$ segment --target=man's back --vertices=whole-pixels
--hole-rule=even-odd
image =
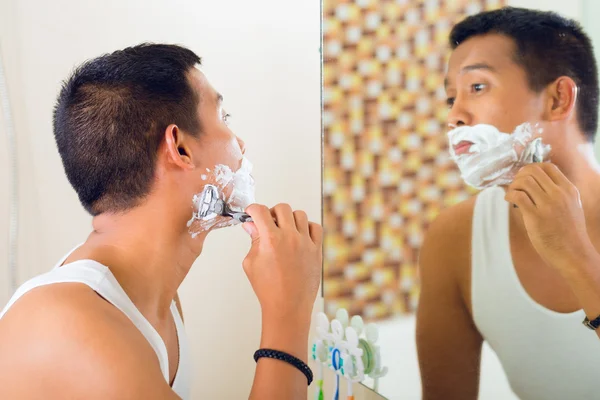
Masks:
[[[525,268],[535,268],[533,264],[523,265],[523,252],[519,251],[515,254],[510,250],[522,248],[523,242],[511,247],[511,241],[519,237],[520,226],[510,226],[509,204],[504,201],[504,191],[498,187],[482,192],[479,196],[446,211],[432,227],[422,251],[423,296],[418,318],[418,341],[425,398],[437,398],[444,389],[446,398],[476,398],[477,394],[481,340],[485,339],[498,354],[514,391],[523,399],[536,398],[552,399],[593,397],[597,372],[590,354],[595,354],[600,348],[597,337],[581,327],[584,312],[560,313],[550,310],[529,297],[528,290],[541,293],[556,287],[552,278],[552,268],[539,269],[537,282],[528,282],[526,291],[512,262]],[[443,339],[452,340],[444,346]]]

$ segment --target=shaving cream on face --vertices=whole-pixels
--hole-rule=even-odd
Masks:
[[[482,189],[487,187],[510,184],[521,167],[532,162],[540,162],[546,160],[551,147],[542,143],[541,135],[542,131],[538,126],[533,126],[527,122],[518,126],[512,134],[502,133],[495,126],[483,124],[472,126],[464,126],[453,129],[448,133],[450,152],[451,157],[455,162],[461,172],[461,176],[467,184],[477,189]],[[456,152],[456,147],[462,147],[465,152]],[[470,144],[469,149],[464,148]]]
[[[221,164],[215,166],[212,173],[212,178],[218,187],[223,200],[233,211],[244,211],[247,207],[255,202],[255,191],[254,180],[251,174],[253,166],[247,158],[243,156],[240,168],[234,173],[229,166]],[[194,239],[199,233],[214,229],[222,228],[239,224],[237,220],[231,218],[219,216],[215,213],[211,213],[200,219],[196,217],[195,211],[190,221],[188,221],[188,230]],[[202,192],[193,196],[193,210],[198,210],[201,206]],[[206,172],[211,172],[208,168]]]
[[[217,183],[222,189],[224,193],[230,190],[230,194],[225,202],[235,211],[244,211],[247,207],[255,202],[255,191],[254,180],[251,174],[254,165],[244,156],[240,168],[234,174],[228,166],[222,165],[215,166],[215,174]]]

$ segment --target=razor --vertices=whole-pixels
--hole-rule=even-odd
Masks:
[[[527,159],[531,157],[532,163],[542,163],[544,156],[544,147],[541,138],[536,138],[526,147],[523,154],[522,159]],[[517,204],[513,204],[513,208],[518,208]]]
[[[215,214],[219,216],[228,217],[232,218],[242,223],[249,222],[254,222],[248,213],[232,210],[226,202],[222,198],[220,190],[214,185],[208,184],[205,187],[199,198],[194,199],[194,205],[196,210],[194,217],[199,220],[203,220],[212,214]]]

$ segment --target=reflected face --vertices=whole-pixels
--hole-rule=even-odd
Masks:
[[[510,133],[519,125],[525,122],[537,121],[541,119],[543,111],[543,103],[542,94],[533,92],[529,87],[525,70],[514,61],[515,45],[510,38],[497,34],[489,34],[470,38],[456,48],[450,57],[445,85],[450,110],[447,121],[450,128],[466,125],[487,124],[497,127],[501,132]],[[454,150],[463,151],[463,148]]]

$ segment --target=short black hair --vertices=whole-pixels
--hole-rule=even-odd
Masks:
[[[68,180],[78,194],[80,202],[88,212],[94,216],[104,212],[123,212],[137,205],[150,193],[154,177],[157,154],[166,129],[171,124],[175,124],[185,132],[195,136],[200,135],[201,127],[197,111],[201,95],[190,85],[189,72],[202,61],[193,51],[177,45],[144,43],[92,59],[79,66],[63,84],[55,106],[53,118],[53,129],[56,142]]]
[[[576,106],[579,127],[590,142],[594,141],[598,123],[598,101],[599,93],[596,61],[591,41],[578,22],[564,17],[552,12],[510,7],[505,7],[500,9],[481,13],[468,17],[453,27],[449,37],[450,46],[453,50],[469,38],[487,34],[501,34],[513,40],[516,46],[515,62],[525,69],[531,89],[538,93],[549,84],[561,76],[568,76],[578,85],[578,98]]]

